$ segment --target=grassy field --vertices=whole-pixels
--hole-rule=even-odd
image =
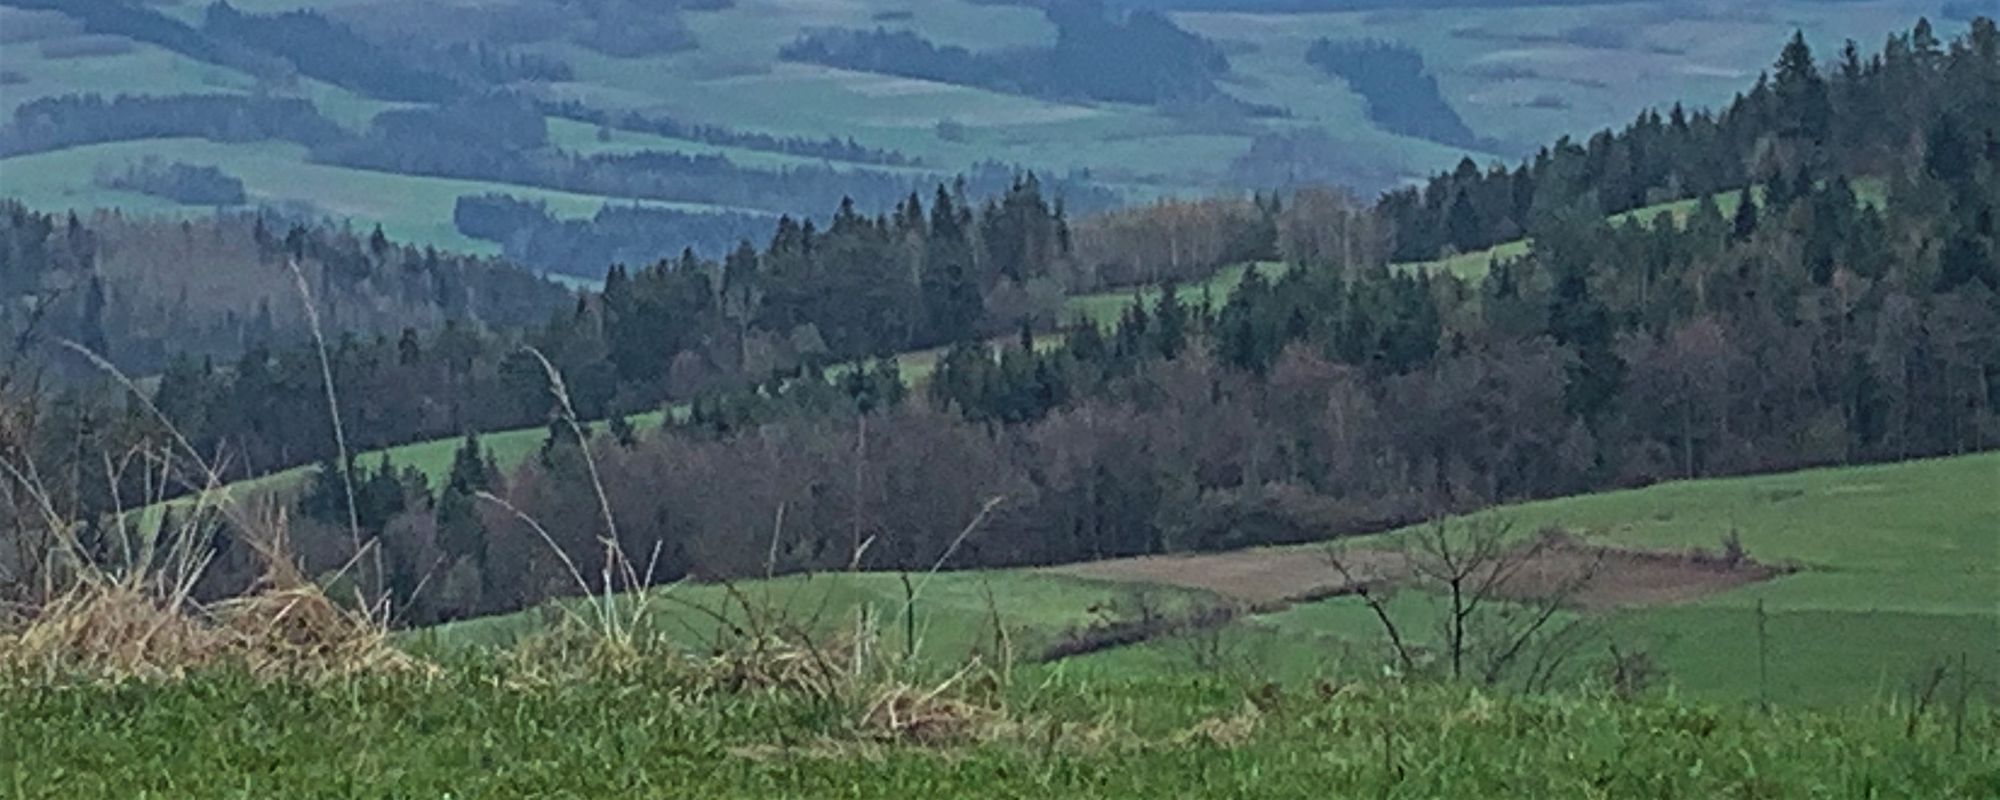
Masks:
[[[0,43],[0,66],[20,76],[20,82],[0,87],[0,114],[10,121],[16,107],[34,100],[71,93],[93,92],[108,96],[120,94],[241,93],[254,88],[255,79],[230,69],[189,58],[158,47],[127,40],[129,52],[69,58],[49,58],[40,52],[41,41],[29,41]]]
[[[1793,574],[1681,603],[1604,612],[1600,645],[1584,655],[1596,659],[1609,644],[1652,654],[1676,693],[1712,701],[1839,707],[1906,697],[1912,680],[1962,657],[1976,675],[2000,678],[2000,507],[1989,490],[2000,483],[2000,452],[1900,464],[1685,482],[1507,507],[1496,511],[1523,532],[1558,526],[1600,544],[1668,553],[1718,546],[1723,536],[1736,531],[1751,559],[1798,568]],[[1378,622],[1360,602],[1350,597],[1301,604],[1239,619],[1217,634],[1163,638],[1036,667],[1045,674],[1092,680],[1211,671],[1288,681],[1371,674],[1383,663]],[[935,659],[962,658],[973,642],[989,636],[996,613],[1020,643],[1045,642],[1105,602],[1130,602],[1137,587],[1032,571],[1002,570],[942,574],[915,607],[925,653]],[[851,624],[858,607],[869,606],[875,619],[897,619],[903,607],[899,575],[860,574],[745,582],[740,589],[826,626]],[[509,641],[562,616],[547,609],[444,626],[417,638],[448,651]],[[665,590],[678,601],[655,601],[661,630],[688,634],[711,631],[694,608],[729,609],[729,600],[718,587],[688,586]],[[1407,630],[1426,630],[1435,616],[1430,599],[1405,592],[1392,608]],[[1198,590],[1157,583],[1148,590],[1164,608],[1220,599]],[[1758,605],[1766,616],[1763,643],[1768,679],[1759,681]],[[1302,559],[1320,559],[1320,545],[1281,549]],[[1399,532],[1355,540],[1350,546],[1392,544]]]
[[[1306,603],[1224,627],[1215,644],[1171,638],[1048,664],[1030,663],[1037,648],[1133,599],[1132,587],[1023,569],[902,575],[836,574],[653,589],[645,625],[667,648],[593,650],[592,638],[547,637],[579,603],[407,632],[394,643],[435,670],[297,682],[208,669],[174,680],[83,681],[21,673],[0,684],[0,784],[10,797],[524,796],[885,797],[1208,797],[1991,797],[2000,791],[2000,694],[1996,694],[2000,512],[1989,491],[2000,477],[2000,453],[1901,464],[1681,483],[1505,508],[1519,526],[1571,526],[1595,541],[1667,549],[1709,545],[1718,531],[1737,529],[1754,559],[1798,561],[1800,573],[1691,603],[1622,613],[1612,633],[1678,637],[1646,644],[1667,672],[1662,686],[1627,697],[1594,682],[1532,695],[1381,677],[1369,613],[1350,602]],[[1941,664],[1933,655],[1964,655],[1973,683],[1949,679],[1921,706],[1910,679]],[[792,627],[818,635],[826,650],[744,649]],[[1754,602],[1768,606],[1769,686],[1760,686]],[[1166,585],[1149,591],[1167,614],[1212,598]],[[1421,620],[1426,600],[1405,592],[1391,606],[1397,618]]]
[[[164,139],[94,145],[0,159],[0,192],[35,207],[52,209],[114,207],[155,214],[208,214],[214,208],[182,206],[160,198],[99,187],[93,178],[101,171],[116,171],[147,157],[216,167],[242,180],[251,204],[305,203],[320,213],[365,222],[378,219],[390,238],[471,253],[498,254],[498,244],[465,236],[457,230],[452,218],[457,197],[496,191],[547,204],[554,215],[586,218],[608,202],[695,211],[720,210],[716,206],[603,197],[499,183],[406,175],[310,163],[303,146],[276,142],[225,144],[196,139]]]
[[[697,692],[667,670],[601,679],[510,685],[491,670],[464,669],[435,680],[352,680],[316,687],[258,683],[220,674],[179,683],[87,686],[56,691],[0,687],[0,784],[15,798],[152,797],[926,797],[1660,797],[1989,797],[2000,790],[2000,717],[1976,713],[1964,725],[1933,719],[1906,731],[1904,718],[1881,709],[1763,713],[1669,699],[1618,700],[1600,696],[1506,697],[1450,689],[1366,684],[1319,692],[1303,687],[1257,692],[1223,682],[1179,677],[1013,685],[949,719],[972,721],[919,736],[884,729],[866,697],[833,702],[785,691]]]
[[[1114,326],[1135,301],[1143,303],[1150,310],[1159,300],[1164,290],[1154,285],[1069,297],[1065,304],[1065,311],[1072,318],[1087,319],[1101,326]],[[1290,267],[1280,262],[1262,262],[1252,265],[1236,265],[1222,269],[1208,280],[1179,287],[1177,293],[1181,302],[1192,305],[1202,303],[1204,296],[1212,306],[1219,309],[1242,282],[1250,269],[1255,269],[1268,280],[1274,280]]]
[[[1553,527],[1581,533],[1592,542],[1653,551],[1715,550],[1734,531],[1753,560],[1799,567],[1798,572],[1680,604],[1618,611],[1609,619],[1605,638],[1655,655],[1680,690],[1699,697],[1737,701],[1766,697],[1779,702],[1826,705],[1897,696],[1919,675],[1964,656],[1981,675],[2000,676],[2000,498],[2000,452],[1911,463],[1684,482],[1507,507],[1498,512],[1524,532]],[[1344,597],[1245,620],[1231,634],[1231,647],[1273,674],[1297,677],[1379,658],[1379,653],[1357,652],[1343,643],[1380,640],[1379,625],[1358,601]],[[1081,659],[1071,668],[1117,674],[1148,664],[1173,664],[1179,644],[1163,642],[1132,652],[1112,651]],[[1765,612],[1769,682],[1759,685],[1756,621],[1760,604]],[[1426,603],[1401,605],[1405,626],[1422,626],[1432,617]],[[1299,558],[1316,558],[1316,548],[1297,548]]]
[[[994,655],[996,627],[1021,660],[1027,660],[1074,627],[1084,626],[1097,617],[1090,610],[1118,601],[1124,589],[1109,583],[1029,571],[977,571],[909,574],[909,596],[900,573],[860,573],[799,576],[745,582],[739,586],[683,585],[659,589],[620,602],[644,602],[649,610],[643,628],[693,652],[707,651],[717,643],[722,618],[740,627],[794,627],[820,634],[848,633],[864,618],[879,631],[879,644],[897,653],[913,653],[931,668],[964,664],[972,655]],[[590,618],[594,609],[583,603],[562,603],[524,613],[457,622],[406,634],[404,642],[420,652],[445,654],[514,645],[561,622]],[[1203,597],[1200,592],[1161,588],[1161,607],[1182,610]]]

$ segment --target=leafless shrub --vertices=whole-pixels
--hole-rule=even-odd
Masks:
[[[1599,571],[1604,551],[1582,561],[1547,557],[1571,541],[1566,536],[1547,531],[1525,542],[1515,541],[1508,520],[1489,515],[1462,520],[1440,520],[1413,531],[1404,539],[1402,574],[1391,578],[1361,575],[1351,559],[1337,550],[1327,552],[1328,563],[1367,605],[1383,628],[1399,669],[1406,675],[1421,673],[1435,651],[1445,677],[1495,685],[1514,677],[1531,690],[1550,684],[1589,635],[1587,618],[1561,618]],[[1431,647],[1413,638],[1387,605],[1395,590],[1405,587],[1434,599],[1439,640]]]
[[[1609,688],[1617,697],[1629,699],[1642,695],[1653,688],[1664,676],[1664,671],[1647,650],[1624,650],[1614,643],[1609,646],[1609,654],[1604,666],[1604,681]]]
[[[1747,561],[1748,555],[1742,542],[1739,530],[1733,528],[1723,537],[1720,547],[1721,559],[1726,566],[1733,568],[1741,565]]]

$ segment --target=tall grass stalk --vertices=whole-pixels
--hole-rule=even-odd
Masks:
[[[363,546],[349,451],[332,370],[317,306],[296,259],[287,259],[287,265],[293,277],[307,320],[321,374],[323,391],[326,399],[337,452],[339,475],[345,496],[347,516],[353,550],[357,555],[363,551]],[[379,591],[386,583],[386,573],[379,549],[375,554],[375,584]]]

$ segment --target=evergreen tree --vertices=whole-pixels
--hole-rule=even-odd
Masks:
[[[1759,224],[1758,208],[1753,190],[1747,185],[1740,191],[1737,206],[1731,227],[1731,239],[1739,243],[1748,241],[1755,233]]]
[[[922,303],[930,337],[935,341],[956,342],[972,337],[984,317],[983,299],[973,266],[971,241],[953,197],[939,186],[931,211],[930,234],[924,255],[920,280]]]
[[[1189,332],[1189,312],[1179,297],[1178,286],[1170,281],[1163,287],[1155,308],[1152,331],[1156,350],[1161,357],[1169,359],[1177,358],[1185,345]]]
[[[463,494],[471,494],[492,489],[495,476],[490,470],[490,462],[483,450],[478,435],[472,432],[468,432],[453,457],[446,484],[448,490]]]
[[[1453,249],[1459,252],[1470,252],[1480,249],[1485,237],[1477,213],[1467,191],[1460,191],[1454,194],[1446,219],[1446,236]]]
[[[1776,65],[1776,75],[1773,90],[1778,104],[1779,134],[1813,144],[1821,144],[1827,141],[1832,119],[1832,107],[1826,83],[1818,71],[1813,54],[1801,31],[1797,31],[1784,48]]]
[[[1549,332],[1557,343],[1571,347],[1576,358],[1567,368],[1568,379],[1564,391],[1565,409],[1570,415],[1592,421],[1608,409],[1624,379],[1625,365],[1613,349],[1616,333],[1609,310],[1591,289],[1587,267],[1559,264],[1548,313]]]
[[[350,520],[349,509],[348,476],[345,469],[338,464],[334,456],[329,455],[318,464],[308,480],[307,485],[297,504],[300,513],[305,517],[330,524],[346,526]]]

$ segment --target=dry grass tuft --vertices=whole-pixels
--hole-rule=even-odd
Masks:
[[[301,572],[286,546],[287,521],[282,510],[263,518],[231,497],[219,470],[181,434],[141,388],[96,353],[67,340],[63,344],[92,362],[126,389],[137,404],[160,424],[171,442],[159,448],[139,448],[109,460],[114,488],[129,469],[141,470],[153,504],[144,508],[114,508],[103,517],[109,552],[96,552],[77,537],[84,524],[60,512],[31,460],[0,446],[0,470],[37,519],[16,519],[15,537],[38,531],[42,545],[30,555],[43,586],[18,609],[0,615],[0,672],[9,678],[45,684],[176,680],[199,671],[238,669],[258,678],[313,681],[368,674],[430,674],[434,668],[389,644],[386,605],[375,615],[338,605]],[[226,525],[260,557],[265,571],[255,588],[241,596],[211,604],[196,599],[196,588],[217,552],[211,543]],[[148,508],[167,508],[167,488],[178,483],[193,492],[173,505],[187,512],[170,525],[163,510],[155,523]],[[14,406],[0,402],[0,429],[12,424],[4,412]],[[357,546],[355,560],[373,550]],[[7,434],[0,445],[18,438]]]
[[[1235,748],[1247,743],[1255,734],[1260,726],[1263,715],[1254,705],[1246,703],[1244,708],[1237,714],[1203,719],[1177,738],[1177,742],[1183,744],[1198,741],[1204,741],[1214,746],[1224,748]]]
[[[951,691],[958,680],[954,678],[927,690],[902,683],[886,687],[868,704],[859,721],[862,733],[881,740],[932,747],[982,742],[997,738],[1014,729],[1004,712],[999,709],[973,703]]]
[[[238,669],[262,679],[320,680],[370,674],[428,675],[434,668],[390,645],[386,626],[333,602],[275,547],[259,548],[267,562],[266,574],[256,592],[210,605],[191,600],[183,584],[158,580],[159,576],[142,571],[119,580],[100,573],[85,575],[63,593],[0,632],[0,667],[18,677],[47,682],[75,680],[142,681],[174,680],[204,669]]]
[[[0,635],[0,665],[17,674],[52,678],[59,676],[146,680],[179,677],[191,669],[211,665],[225,647],[219,630],[180,609],[163,608],[155,597],[125,585],[81,586],[62,595],[32,614],[15,634]]]
[[[865,679],[856,669],[858,650],[848,639],[833,636],[821,643],[790,637],[763,636],[742,641],[712,655],[705,664],[706,674],[716,687],[727,692],[760,691],[798,692],[829,701],[850,695],[854,687]]]
[[[315,680],[363,675],[398,675],[431,676],[437,668],[391,645],[385,628],[360,615],[338,606],[317,589],[309,586],[282,590],[268,590],[221,604],[215,610],[220,627],[230,634],[235,647],[230,657],[257,675]]]
[[[114,682],[175,680],[201,670],[238,669],[263,679],[321,680],[368,674],[426,675],[434,668],[390,645],[385,630],[360,616],[337,606],[314,588],[270,589],[212,606],[163,602],[158,596],[125,584],[85,585],[72,590],[39,610],[14,633],[0,635],[0,668],[24,678],[41,681],[98,680]]]

